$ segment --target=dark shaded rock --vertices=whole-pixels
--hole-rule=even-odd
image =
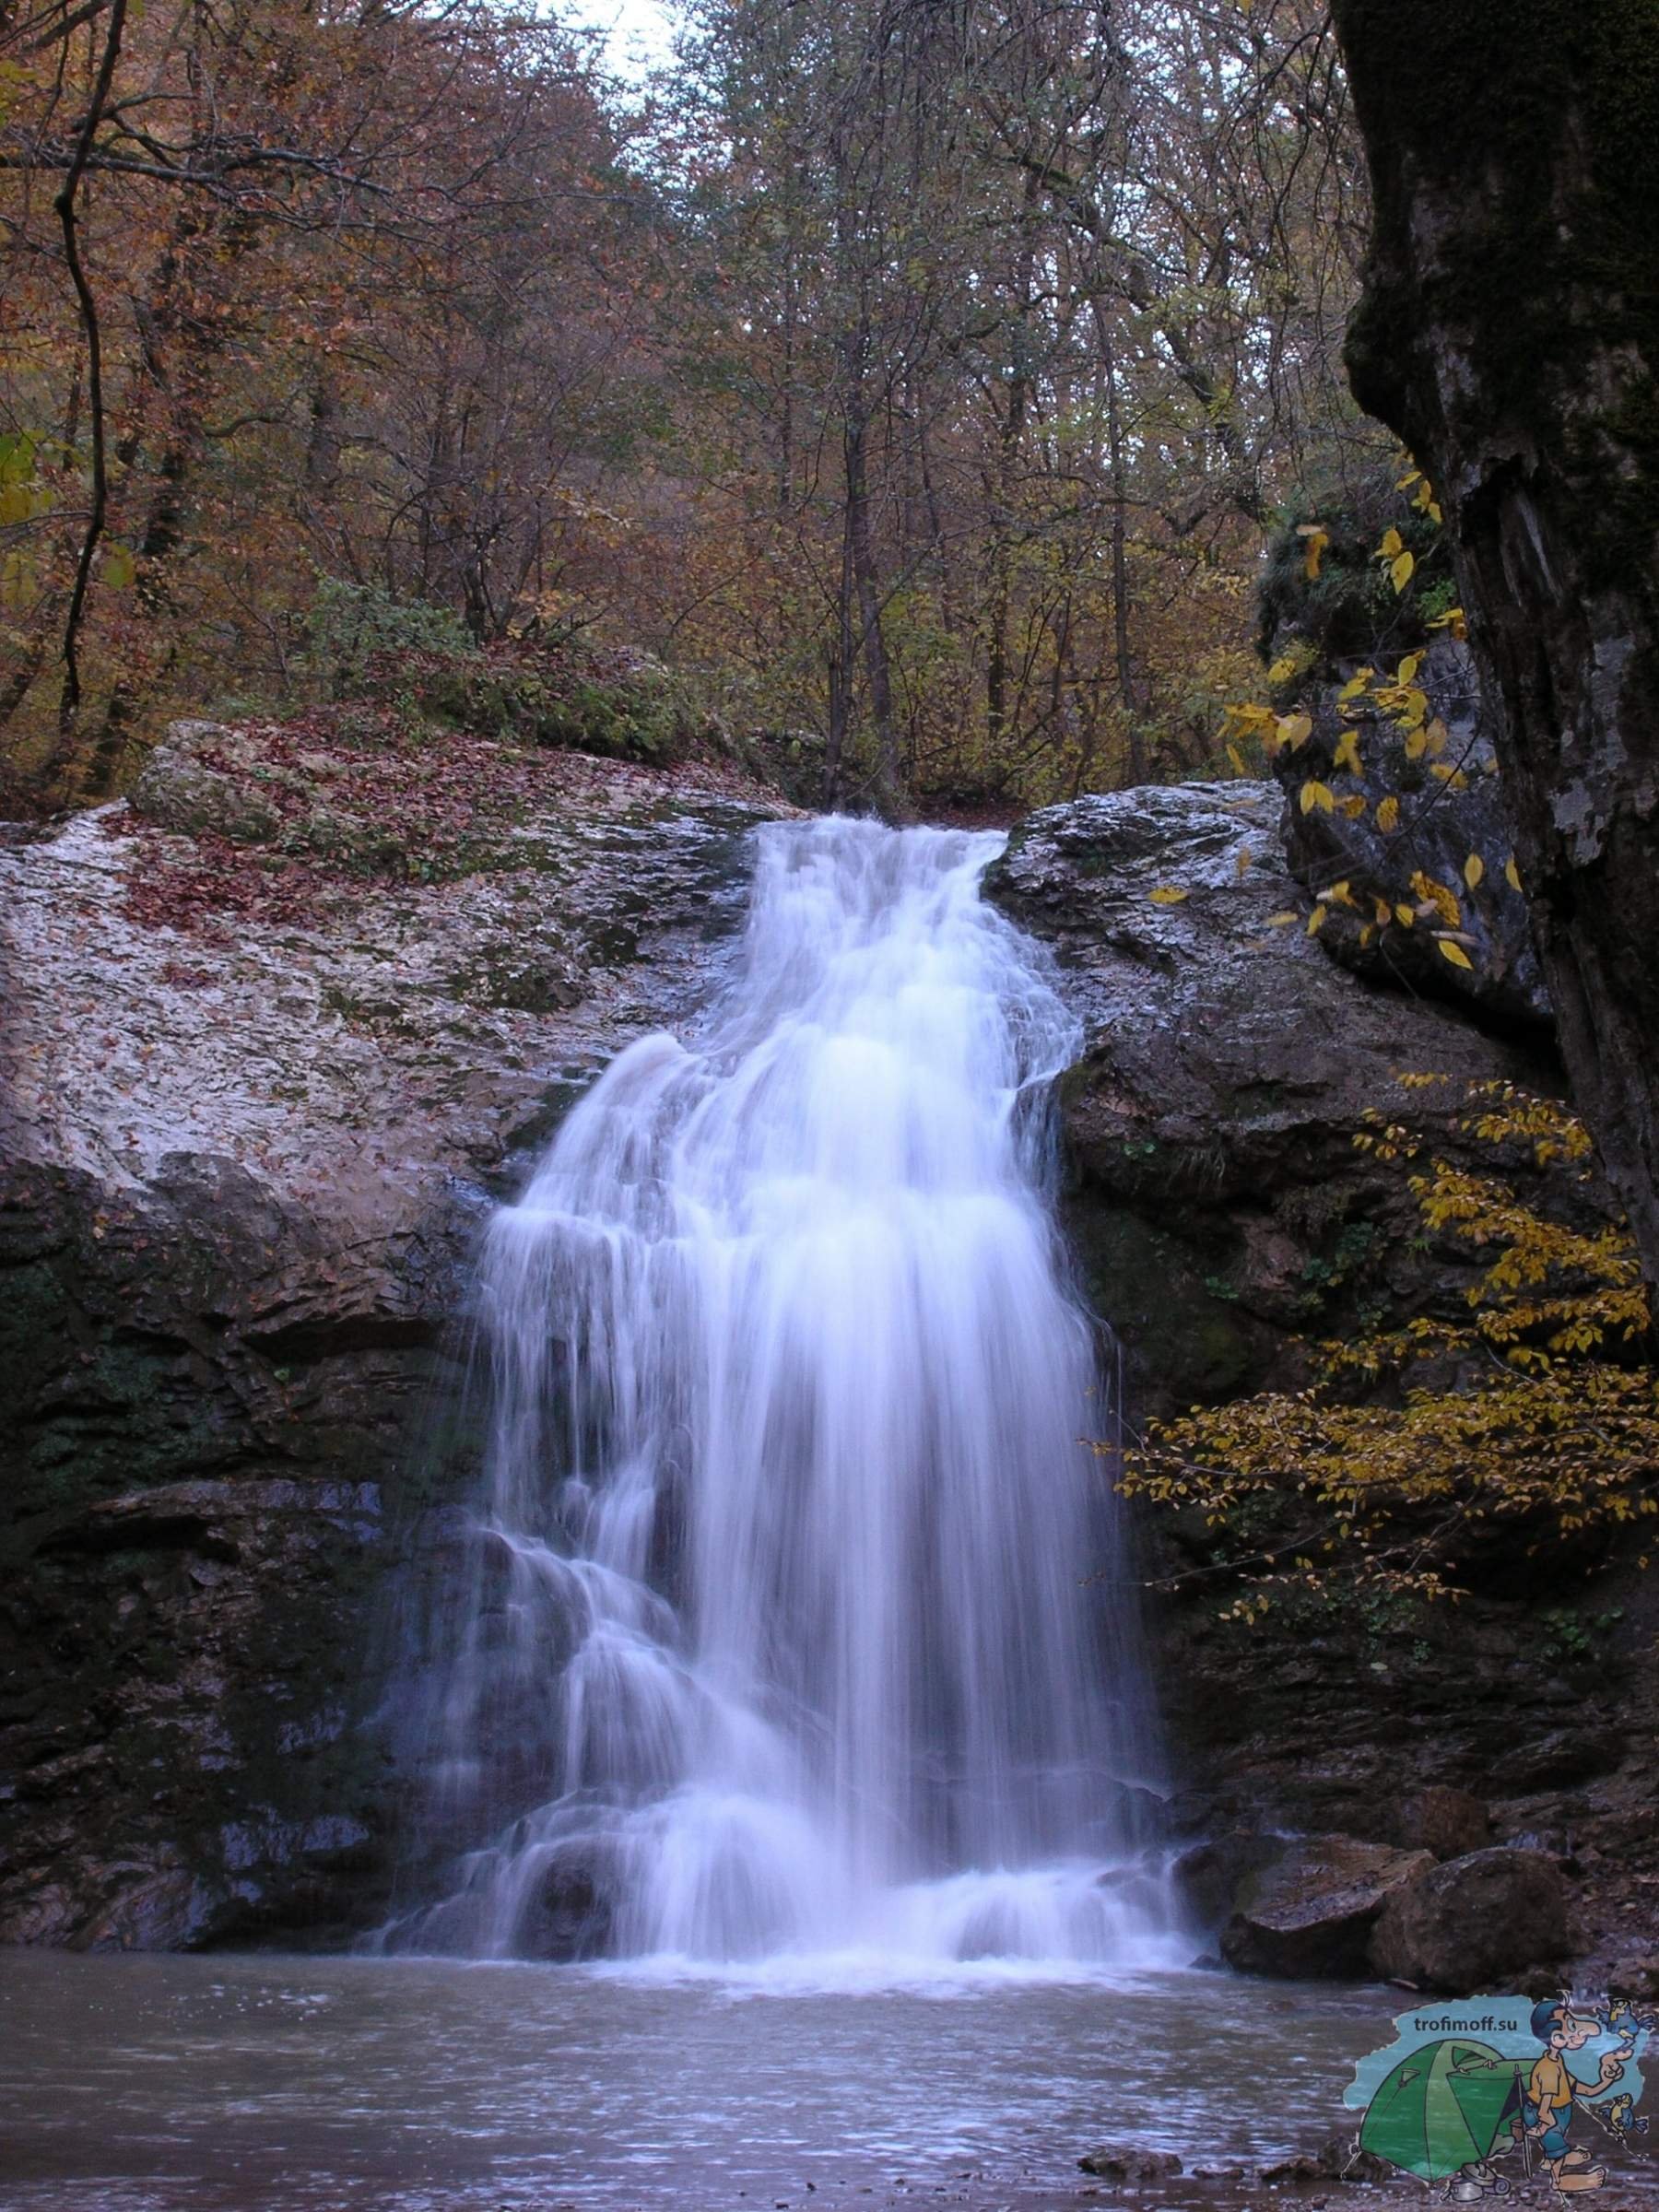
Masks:
[[[1499,1846],[1438,1865],[1392,1888],[1371,1935],[1367,1957],[1377,1973],[1445,1994],[1470,1994],[1504,1985],[1506,1979],[1571,1957],[1576,1936],[1567,1885],[1556,1862],[1542,1853]]]
[[[1368,2183],[1389,2180],[1396,2170],[1359,2147],[1358,2139],[1331,2136],[1314,2152],[1298,2153],[1284,2160],[1257,2169],[1257,2179],[1265,2187],[1306,2186],[1324,2183]]]
[[[1441,1785],[1423,1790],[1407,1802],[1401,1820],[1401,1839],[1408,1848],[1429,1851],[1439,1861],[1458,1858],[1483,1849],[1491,1841],[1489,1810],[1484,1802],[1471,1794]]]
[[[1625,1957],[1615,1961],[1605,1970],[1605,1983],[1607,1994],[1613,1998],[1623,1997],[1649,2005],[1659,1998],[1659,1951]]]
[[[1131,2184],[1152,2183],[1179,2176],[1182,2171],[1182,2160],[1173,2153],[1128,2147],[1103,2146],[1080,2157],[1077,2167],[1084,2172],[1116,2183]]]
[[[1300,925],[1270,926],[1308,903],[1284,862],[1284,796],[1272,782],[1129,791],[1042,810],[1019,825],[988,879],[989,895],[1054,954],[1059,985],[1085,1024],[1084,1052],[1061,1088],[1068,1167],[1063,1202],[1086,1293],[1122,1345],[1128,1420],[1309,1381],[1305,1342],[1457,1311],[1480,1263],[1444,1238],[1428,1237],[1404,1177],[1354,1149],[1369,1112],[1420,1128],[1433,1154],[1475,1169],[1490,1168],[1456,1124],[1465,1084],[1498,1080],[1554,1093],[1559,1076],[1535,1028],[1458,1004],[1428,1002],[1335,961]],[[1493,1833],[1598,1840],[1642,1875],[1619,1876],[1611,1854],[1596,1874],[1598,1943],[1609,1957],[1646,1949],[1655,1724],[1659,1719],[1659,1594],[1627,1562],[1535,1542],[1537,1528],[1493,1520],[1446,1565],[1467,1593],[1454,1608],[1347,1589],[1280,1598],[1247,1634],[1218,1617],[1215,1536],[1200,1514],[1143,1515],[1147,1566],[1166,1590],[1157,1622],[1162,1709],[1194,1801],[1176,1830],[1221,1840],[1190,1863],[1200,1918],[1225,1883],[1228,1838],[1264,1831],[1338,1832],[1460,1856],[1490,1840],[1465,1807],[1492,1800]],[[1548,1213],[1593,1229],[1607,1217],[1600,1186],[1521,1167],[1522,1189]],[[1591,1571],[1604,1579],[1581,1612],[1594,1666],[1573,1668],[1574,1636],[1540,1631],[1539,1615]],[[1300,1541],[1293,1500],[1261,1500],[1265,1542]],[[1407,1832],[1412,1801],[1444,1791],[1433,1826]],[[1446,1085],[1406,1088],[1399,1071],[1447,1076]]]
[[[1335,1324],[1359,1297],[1403,1317],[1461,1288],[1456,1262],[1424,1249],[1414,1203],[1402,1179],[1354,1149],[1368,1112],[1405,1112],[1455,1159],[1463,1084],[1501,1078],[1549,1088],[1556,1079],[1528,1048],[1488,1039],[1449,1007],[1371,987],[1326,956],[1300,926],[1271,926],[1301,903],[1282,855],[1284,801],[1276,784],[1241,782],[1133,789],[1044,809],[1022,821],[986,877],[988,895],[1056,955],[1062,990],[1086,1023],[1085,1053],[1062,1087],[1072,1178],[1065,1210],[1091,1300],[1124,1345],[1136,1409],[1155,1412],[1302,1378],[1298,1339]],[[1428,1090],[1401,1088],[1401,1071],[1453,1078]]]
[[[1506,1749],[1501,1771],[1506,1792],[1513,1794],[1565,1788],[1617,1769],[1628,1750],[1624,1736],[1618,1728],[1590,1724],[1559,1729]]]
[[[1369,1935],[1390,1893],[1433,1865],[1426,1853],[1410,1853],[1342,1835],[1306,1838],[1290,1844],[1274,1863],[1246,1879],[1220,1941],[1223,1956],[1237,1971],[1287,1978],[1355,1977],[1365,1971]]]
[[[1200,1924],[1214,1925],[1230,1914],[1236,1895],[1249,1877],[1281,1857],[1286,1850],[1286,1838],[1254,1830],[1232,1830],[1190,1844],[1174,1861],[1171,1875],[1184,1908]]]
[[[1293,799],[1308,780],[1334,782],[1341,796],[1363,792],[1368,809],[1358,820],[1291,804],[1285,818],[1289,869],[1311,900],[1335,881],[1347,881],[1355,907],[1333,901],[1318,940],[1328,955],[1378,982],[1460,1005],[1482,1020],[1505,1030],[1549,1033],[1553,1018],[1522,893],[1506,877],[1514,847],[1477,675],[1467,647],[1446,638],[1429,646],[1415,680],[1447,733],[1442,752],[1411,759],[1403,732],[1389,719],[1371,714],[1349,722],[1338,710],[1336,686],[1310,700],[1313,733],[1299,749],[1278,753],[1274,772]],[[1449,925],[1444,915],[1420,911],[1411,926],[1368,931],[1379,897],[1392,908],[1423,906],[1418,874],[1452,891],[1458,903],[1457,941],[1470,962],[1466,969],[1446,959],[1433,933]],[[1335,749],[1349,728],[1355,733],[1363,772],[1359,778],[1333,772]],[[1375,826],[1376,805],[1391,795],[1399,802],[1399,828],[1386,835]],[[1467,777],[1466,788],[1453,788],[1435,773],[1451,768]],[[1471,888],[1464,873],[1471,854],[1482,864],[1479,881]]]

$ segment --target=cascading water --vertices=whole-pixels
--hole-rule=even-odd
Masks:
[[[1130,1612],[1108,1587],[1116,1552],[1110,1480],[1084,1440],[1105,1428],[1090,1325],[1069,1295],[1045,1200],[1049,1090],[1078,1041],[1033,948],[978,895],[999,837],[832,819],[764,829],[740,972],[696,1050],[659,1034],[627,1050],[565,1124],[520,1202],[494,1217],[482,1260],[479,1308],[491,1413],[470,1586],[423,1702],[437,1832],[459,1843],[445,1896],[394,1923],[393,1946],[500,1956],[579,1952],[716,1963],[835,1954],[884,1960],[1154,1961],[1169,1923],[1160,1878],[1136,1829],[1149,1748]]]

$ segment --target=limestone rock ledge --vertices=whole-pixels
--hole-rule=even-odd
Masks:
[[[364,823],[297,804],[307,764],[250,733],[185,724],[153,759],[135,800],[0,845],[0,1358],[7,1414],[0,1428],[0,1939],[106,1947],[194,1945],[272,1930],[325,1939],[371,1919],[386,1877],[387,1767],[362,1719],[377,1694],[364,1669],[382,1574],[465,1454],[437,1419],[475,1225],[570,1103],[620,1046],[654,1028],[684,1025],[714,987],[741,923],[755,824],[794,810],[724,769],[648,770],[565,754],[502,756],[512,809],[462,824],[432,881],[408,824],[382,818],[371,861],[359,865]],[[306,872],[265,842],[296,822],[330,864]]]

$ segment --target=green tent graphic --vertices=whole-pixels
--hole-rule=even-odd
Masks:
[[[1429,2182],[1448,2179],[1466,2164],[1488,2157],[1503,2123],[1521,2107],[1520,2077],[1526,2062],[1504,2058],[1488,2046],[1455,2037],[1423,2045],[1398,2063],[1381,2084],[1367,2108],[1359,2138],[1362,2148]]]

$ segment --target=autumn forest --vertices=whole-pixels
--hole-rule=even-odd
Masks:
[[[1365,174],[1333,35],[1317,0],[935,5],[933,0],[702,0],[683,27],[681,65],[646,88],[607,78],[593,38],[487,1],[18,0],[5,11],[0,96],[5,325],[0,376],[0,759],[14,814],[119,794],[171,716],[270,712],[364,688],[390,654],[582,686],[643,661],[673,685],[677,711],[786,744],[811,794],[899,811],[1013,807],[1122,783],[1225,771],[1224,709],[1257,688],[1255,585],[1265,543],[1339,514],[1374,535],[1409,515],[1396,443],[1350,399],[1338,356],[1369,222]]]

